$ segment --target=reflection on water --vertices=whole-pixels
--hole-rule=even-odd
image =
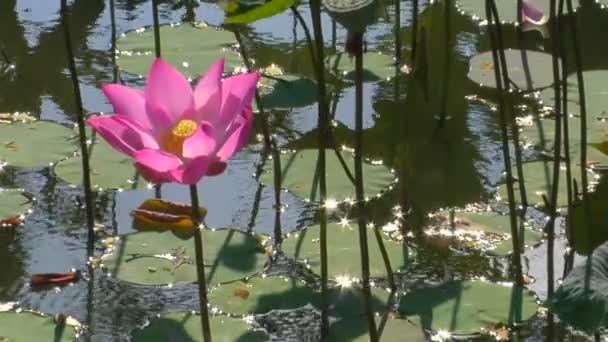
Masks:
[[[397,204],[412,211],[404,222],[407,229],[421,230],[430,212],[447,207],[459,207],[488,198],[491,190],[499,180],[503,167],[499,141],[497,116],[488,105],[468,97],[480,91],[468,78],[468,59],[478,51],[488,49],[489,41],[470,19],[454,12],[449,29],[443,19],[443,5],[433,4],[418,17],[426,38],[419,42],[418,66],[410,76],[397,72],[394,78],[364,85],[364,155],[379,160],[396,171],[400,183],[370,205],[371,218],[379,225],[394,219],[392,209]],[[0,275],[0,301],[14,300],[49,313],[66,312],[86,321],[86,284],[80,283],[56,292],[30,292],[26,283],[30,274],[38,272],[64,272],[71,268],[84,269],[86,234],[83,211],[77,209],[79,191],[52,177],[48,169],[0,172],[0,188],[20,187],[35,194],[37,201],[26,225],[12,232],[0,232],[0,258],[3,266]],[[28,111],[39,117],[64,122],[74,121],[75,113],[57,5],[31,0],[0,0],[0,49],[15,70],[0,75],[0,112]],[[230,227],[272,235],[275,216],[273,189],[259,185],[254,175],[260,161],[260,142],[252,140],[249,148],[231,162],[228,172],[220,177],[205,179],[199,186],[202,204],[208,208],[207,225],[214,227]],[[97,322],[94,335],[97,340],[123,339],[146,316],[168,309],[196,309],[195,288],[183,285],[168,289],[142,290],[104,277],[97,277],[94,290]],[[86,108],[91,112],[107,112],[111,110],[98,85],[112,79],[108,2],[101,0],[73,0],[70,6],[71,35]],[[261,21],[243,30],[242,34],[258,67],[276,63],[287,72],[312,78],[314,74],[303,29],[289,12]],[[478,254],[461,258],[456,252],[430,244],[420,250],[412,277],[424,282],[427,275],[439,280],[447,274],[469,275],[472,264],[483,275],[497,280],[504,276],[502,266]],[[283,148],[316,147],[316,104],[305,108],[270,112],[270,124]],[[130,211],[154,193],[150,190],[99,195],[97,215],[106,232],[132,233]],[[606,44],[595,44],[585,32],[606,32],[608,14],[585,2],[574,18],[583,25],[581,35],[586,69],[607,68]],[[353,146],[354,108],[353,84],[332,80],[330,88],[335,117],[334,144]],[[164,1],[160,9],[161,20],[166,23],[194,19],[220,24],[223,14],[215,5],[184,0],[178,2]],[[392,24],[395,8],[392,2],[384,2],[377,22],[368,28],[368,47],[394,56]],[[145,0],[116,0],[118,26],[120,33],[151,24],[150,2]],[[281,193],[286,209],[281,216],[283,231],[288,232],[315,222],[316,213],[311,205],[288,193]],[[523,46],[540,50],[548,47],[548,42],[537,32],[527,32],[519,42],[513,29],[506,28],[506,47]],[[333,31],[330,16],[323,15],[327,52],[342,51],[346,35],[341,27]],[[403,62],[410,63],[410,1],[401,5]],[[170,185],[162,188],[166,199],[187,201],[185,187]],[[300,10],[305,20],[309,20],[308,6],[302,5]]]

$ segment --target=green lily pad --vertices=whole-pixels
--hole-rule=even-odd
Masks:
[[[343,277],[361,279],[361,258],[359,248],[359,234],[355,223],[345,226],[335,223],[330,223],[327,227],[328,265],[328,276],[339,280]],[[320,251],[319,244],[320,226],[316,225],[290,234],[282,243],[282,249],[285,254],[299,260],[304,260],[315,273],[320,274]],[[403,245],[393,241],[383,240],[393,270],[402,270],[411,262],[413,252]],[[368,230],[368,242],[370,265],[370,277],[386,277],[386,271],[379,245],[372,231]]]
[[[273,109],[287,109],[303,107],[311,105],[315,103],[317,99],[317,87],[315,82],[309,79],[300,77],[295,75],[283,75],[275,77],[280,80],[272,80],[268,86],[269,90],[261,92],[261,100],[264,108]]]
[[[141,232],[122,237],[104,261],[105,268],[117,278],[124,281],[144,285],[157,285],[172,284],[178,282],[197,282],[195,255],[194,238],[182,239],[170,232]],[[257,238],[248,234],[233,229],[203,230],[204,261],[208,284],[218,284],[245,278],[254,274],[262,272],[268,259],[262,246]],[[183,262],[178,267],[174,267],[177,262],[170,260],[174,255],[179,254],[180,250],[184,252]]]
[[[313,304],[319,301],[319,292],[307,286],[303,281],[292,278],[274,276],[265,278],[254,278],[246,280],[241,280],[222,285],[212,290],[209,294],[209,302],[223,311],[232,314],[240,315],[258,313],[264,313],[276,309],[294,309],[309,304]]]
[[[589,212],[589,219],[587,217],[584,205],[580,201],[575,204],[572,215],[572,222],[576,252],[583,255],[588,255],[598,246],[608,240],[608,176],[603,176],[596,188],[594,192],[589,194],[588,198]]]
[[[11,311],[0,312],[0,325],[2,328],[0,331],[0,341],[17,342],[44,341],[76,341],[76,334],[73,328],[67,324],[61,325],[57,325],[53,317],[45,316],[36,313],[25,311],[19,313]]]
[[[92,145],[90,145],[90,153],[91,183],[94,190],[111,189],[132,189],[145,187],[148,183],[146,180],[139,176],[133,164],[133,160],[115,150],[106,142],[101,137],[97,137]],[[82,162],[79,156],[64,160],[56,165],[54,169],[57,176],[67,182],[76,185],[82,185]]]
[[[524,127],[521,134],[522,139],[526,142],[535,145],[541,150],[549,152],[553,150],[554,145],[555,127],[555,120],[551,119],[534,119],[534,125],[530,126]],[[570,156],[573,165],[580,165],[581,143],[581,120],[577,117],[571,117],[568,121],[569,128]],[[587,137],[588,143],[600,141],[608,138],[608,123],[593,119],[587,122]],[[590,145],[587,146],[587,159],[588,163],[595,163],[604,164],[608,163],[608,157]]]
[[[31,206],[30,199],[23,195],[21,191],[18,191],[6,189],[0,189],[0,221],[7,218],[12,218],[27,213]]]
[[[477,19],[486,20],[485,0],[457,0],[457,7],[461,10]],[[501,0],[495,2],[500,20],[503,22],[517,22],[517,0]],[[548,15],[550,12],[550,0],[534,0],[533,3],[541,9]]]
[[[583,264],[576,267],[571,271],[557,290],[552,298],[549,299],[548,306],[551,311],[557,314],[560,320],[578,329],[586,332],[592,334],[600,328],[608,326],[608,243],[604,243],[594,251],[592,259]]]
[[[377,18],[381,16],[387,8],[382,2],[371,0],[358,0],[352,1],[330,0],[322,0],[323,4],[327,12],[331,17],[348,31],[361,33],[365,32],[366,28],[376,22]]]
[[[242,59],[232,48],[236,43],[234,33],[201,23],[195,26],[187,22],[180,25],[164,25],[160,27],[161,46],[162,58],[178,69],[185,77],[196,78],[205,72],[214,63],[220,58],[224,57],[227,70],[241,65]],[[119,52],[117,62],[121,70],[132,74],[146,76],[155,57],[154,33],[152,28],[147,28],[143,32],[135,31],[128,32],[117,40],[117,48]]]
[[[363,82],[370,82],[382,80],[390,78],[395,75],[395,63],[392,56],[384,53],[371,51],[363,54]],[[351,81],[355,79],[355,66],[354,59],[343,53],[338,53],[328,58],[326,65],[327,68],[337,73],[337,75]]]
[[[175,312],[161,315],[144,328],[133,333],[132,341],[137,342],[159,342],[188,341],[193,342],[198,341],[202,342],[202,330],[199,315],[188,312]],[[246,342],[267,341],[267,337],[262,332],[256,331],[242,319],[233,318],[222,316],[212,316],[210,319],[210,328],[213,340],[221,342],[230,342],[235,341]]]
[[[494,212],[457,212],[455,215],[455,229],[466,231],[482,231],[488,233],[501,235],[507,237],[498,242],[495,247],[489,250],[489,253],[495,255],[509,255],[512,251],[511,227],[509,215],[504,215]],[[543,236],[541,232],[529,229],[525,229],[524,244],[528,247],[534,246],[540,242]]]
[[[394,341],[423,342],[427,341],[421,326],[413,323],[409,320],[392,318],[389,313],[375,318],[377,328],[380,341]],[[362,316],[356,316],[342,319],[334,323],[330,326],[330,340],[333,342],[365,342],[369,341],[367,317]]]
[[[399,303],[399,311],[406,316],[418,316],[423,329],[438,331],[445,330],[453,334],[468,334],[481,332],[482,328],[487,328],[496,323],[511,323],[529,318],[537,312],[537,306],[534,296],[526,290],[520,288],[489,283],[481,281],[451,281],[437,287],[418,289],[405,295]]]
[[[596,118],[608,116],[608,87],[605,82],[608,76],[608,70],[591,70],[589,71],[584,71],[583,74],[585,89],[585,95],[587,114],[590,121]],[[580,115],[580,102],[579,97],[577,76],[575,72],[567,77],[568,96],[568,112],[575,115]],[[543,103],[548,106],[553,106],[554,102],[554,94],[553,89],[546,89],[540,92],[540,97]]]
[[[293,153],[281,154],[281,180],[282,187],[289,190],[299,197],[313,201],[318,200],[318,178],[317,165],[318,149],[305,149]],[[355,197],[355,189],[353,183],[348,177],[334,150],[326,149],[326,166],[327,194],[329,198],[339,201]],[[372,165],[368,163],[363,163],[364,191],[366,195],[370,197],[380,194],[394,181],[395,177],[389,169],[381,165]],[[274,176],[273,163],[267,163],[259,180],[263,183],[272,185]],[[354,174],[354,159],[351,153],[340,152],[351,173]]]
[[[28,167],[48,166],[66,158],[71,156],[78,148],[76,144],[76,140],[73,140],[74,134],[73,130],[59,124],[47,121],[38,121],[30,123],[16,122],[9,124],[0,124],[0,165],[3,161],[12,166],[30,168]]]
[[[510,49],[504,51],[510,79],[521,91],[529,91],[550,86],[553,82],[552,56],[546,53],[529,50],[522,50]],[[470,61],[470,67],[468,77],[481,86],[485,87],[496,88],[496,83],[493,58],[491,50],[477,54]]]
[[[549,161],[537,161],[523,164],[523,170],[528,201],[530,205],[544,206],[542,195],[544,195],[550,200],[550,195],[552,183],[553,171],[553,162]],[[563,206],[567,205],[567,196],[566,175],[565,164],[560,165],[560,171],[558,193],[558,206]],[[506,184],[502,184],[498,189],[498,194],[503,202],[508,200]],[[581,174],[580,167],[571,167],[572,176],[580,185]],[[516,204],[520,202],[519,187],[519,183],[514,181],[515,197]],[[516,167],[512,167],[513,176],[517,175]]]
[[[357,284],[356,285],[352,285],[330,289],[329,293],[330,311],[331,315],[341,318],[361,316],[365,314],[365,297],[361,286]],[[385,289],[376,287],[370,287],[371,293],[372,309],[374,313],[383,314],[390,311],[391,297],[391,293]]]

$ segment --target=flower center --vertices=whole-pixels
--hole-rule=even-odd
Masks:
[[[162,140],[161,146],[164,151],[171,153],[181,158],[183,150],[183,144],[186,139],[191,136],[195,133],[198,127],[197,123],[194,120],[180,120],[170,131],[166,132]]]

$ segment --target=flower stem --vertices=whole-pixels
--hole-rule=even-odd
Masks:
[[[162,57],[161,56],[161,49],[159,21],[158,8],[158,0],[152,0],[152,8],[153,20],[154,32],[155,52],[155,56],[158,58]]]
[[[361,257],[362,277],[362,283],[364,298],[365,311],[368,324],[369,337],[371,342],[378,342],[378,333],[376,328],[372,304],[370,285],[369,255],[368,246],[365,198],[363,186],[362,154],[363,144],[363,137],[362,133],[363,127],[363,60],[362,49],[357,48],[355,58],[355,142],[355,153],[354,160],[355,164],[356,198],[359,215],[358,216],[359,236]]]
[[[203,247],[202,231],[199,226],[202,220],[199,211],[199,202],[197,188],[195,184],[190,185],[190,191],[192,211],[192,218],[195,230],[195,247],[197,271],[198,280],[199,300],[203,339],[204,342],[212,342],[208,310],[207,288],[205,272],[203,258],[204,254]]]

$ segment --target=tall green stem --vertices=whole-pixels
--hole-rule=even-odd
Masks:
[[[329,131],[329,110],[328,106],[324,71],[323,66],[324,56],[323,35],[321,19],[321,7],[320,0],[311,0],[310,4],[313,26],[316,57],[315,70],[318,86],[317,92],[318,112],[318,124],[319,128],[318,141],[318,165],[320,172],[319,181],[320,205],[319,209],[320,227],[320,245],[321,267],[321,337],[324,341],[329,334],[328,295],[328,273],[327,250],[327,210],[325,204],[327,195],[326,174],[326,161],[325,148],[327,144],[327,139]]]
[[[202,232],[200,226],[202,221],[199,210],[199,199],[196,184],[190,185],[190,192],[192,211],[192,219],[194,226],[195,248],[198,282],[199,302],[201,321],[204,342],[212,342],[208,310],[207,287],[204,263],[204,256]]]
[[[418,16],[419,12],[418,5],[418,0],[412,0],[412,24],[411,47],[411,65],[412,69],[415,67],[416,63],[417,50],[418,28]]]
[[[355,172],[356,198],[358,210],[358,223],[361,258],[362,284],[364,297],[365,311],[368,322],[369,336],[371,342],[378,342],[378,334],[376,328],[372,304],[370,285],[369,254],[368,247],[365,196],[363,186],[363,172],[362,165],[363,143],[363,57],[361,49],[357,49],[355,57],[355,150],[354,154]]]
[[[161,49],[160,32],[160,28],[158,10],[158,0],[152,0],[152,11],[153,17],[154,35],[155,51],[155,55],[157,58],[161,57]]]
[[[507,127],[506,108],[504,97],[502,77],[500,70],[502,63],[500,63],[497,40],[498,40],[496,28],[500,23],[494,0],[486,0],[486,13],[488,24],[488,29],[491,35],[492,54],[493,58],[495,76],[499,102],[499,116],[501,132],[503,157],[506,171],[506,182],[509,208],[510,222],[513,247],[512,261],[515,272],[515,282],[517,286],[522,286],[523,282],[520,251],[520,245],[518,237],[517,216],[515,202],[509,145],[509,139]]]

